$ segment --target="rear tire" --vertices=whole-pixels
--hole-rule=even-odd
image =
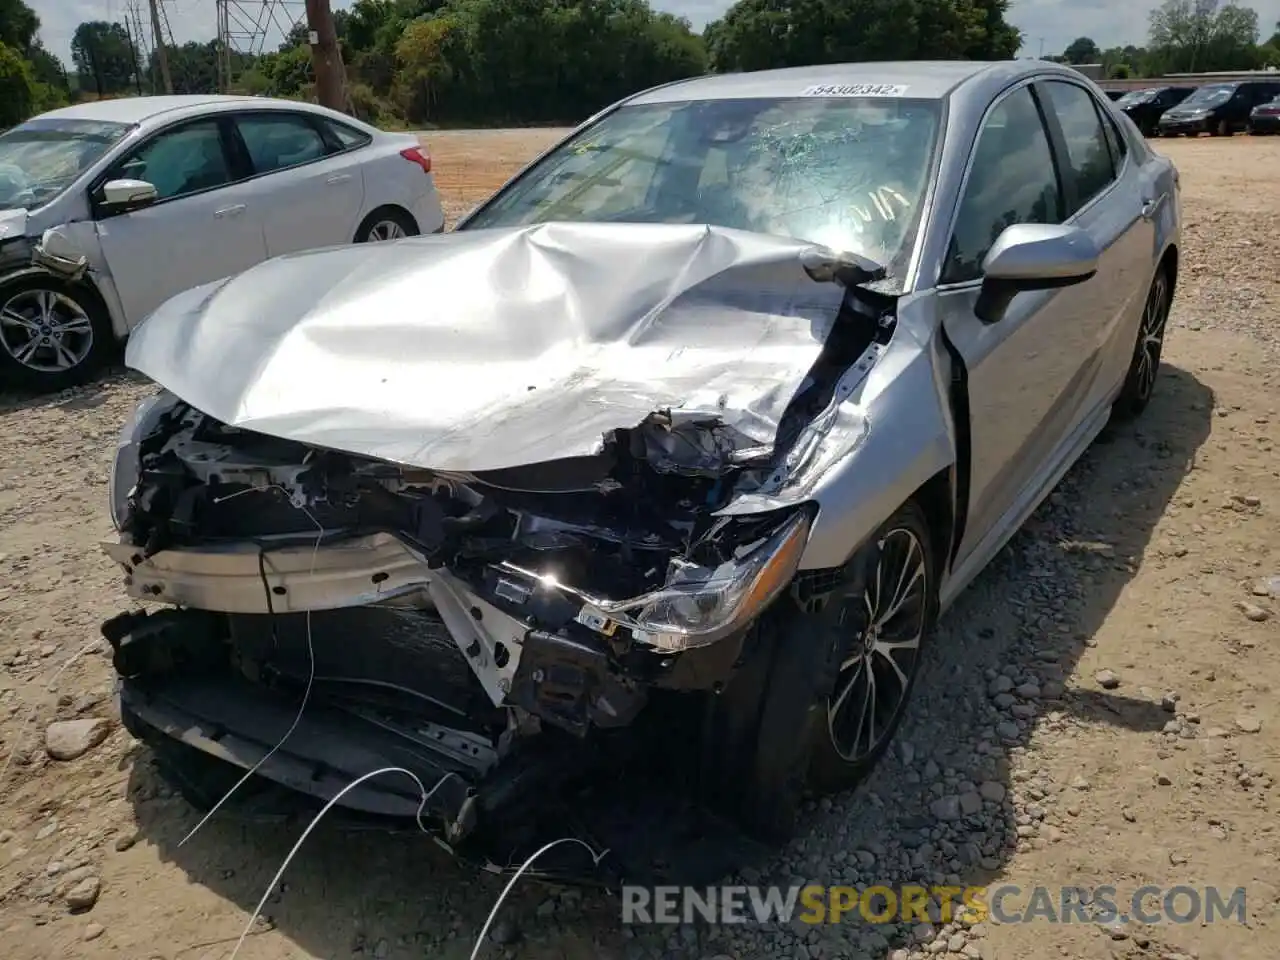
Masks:
[[[820,587],[799,590],[779,601],[762,629],[760,645],[723,694],[712,699],[704,743],[704,773],[715,801],[755,836],[777,843],[793,834],[806,786],[822,794],[850,788],[862,780],[888,748],[909,700],[937,614],[937,566],[924,511],[912,500],[899,509],[841,569],[823,577]]]
[[[1113,407],[1113,416],[1122,421],[1130,420],[1141,414],[1150,403],[1158,377],[1163,345],[1172,299],[1172,285],[1168,269],[1162,263],[1153,279],[1145,305],[1129,369],[1120,393]]]
[[[1213,129],[1212,135],[1216,137],[1226,137],[1231,135],[1231,130],[1227,120],[1220,120]]]
[[[414,219],[404,210],[394,207],[382,207],[373,211],[359,227],[355,239],[355,243],[381,242],[419,235],[420,231]]]
[[[0,380],[34,392],[54,392],[87,382],[106,361],[115,346],[115,337],[107,310],[95,291],[82,285],[67,282],[51,275],[25,277],[0,286]]]

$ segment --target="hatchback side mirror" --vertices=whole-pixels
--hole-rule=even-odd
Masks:
[[[982,288],[975,306],[975,314],[985,323],[996,323],[1003,317],[1014,297],[1021,292],[1062,288],[1082,283],[1095,275],[1100,252],[1095,242],[1084,230],[1074,226],[1029,223],[1011,225],[1000,234],[984,259]]]

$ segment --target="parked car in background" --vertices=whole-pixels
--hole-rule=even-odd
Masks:
[[[58,389],[85,380],[121,339],[161,302],[188,288],[237,273],[270,257],[328,245],[387,239],[440,231],[444,220],[427,153],[414,135],[385,133],[345,115],[305,103],[249,97],[179,96],[116,99],[82,104],[41,115],[0,134],[0,383],[15,382],[32,389]]]
[[[1131,118],[1145,136],[1152,136],[1158,134],[1158,121],[1165,112],[1183,101],[1194,91],[1195,87],[1175,86],[1166,86],[1128,92],[1117,102],[1117,106]]]
[[[1119,101],[1127,95],[1126,91],[1107,90],[1106,94],[1109,100],[1114,101]]]
[[[548,803],[611,850],[611,837],[582,822],[568,791],[637,741],[664,755],[686,746],[706,803],[768,838],[789,833],[806,789],[837,790],[858,782],[884,752],[905,709],[937,617],[993,558],[1111,418],[1136,416],[1152,399],[1179,261],[1178,173],[1088,79],[1057,63],[1019,61],[827,65],[699,78],[647,90],[605,110],[530,165],[447,235],[283,257],[171,299],[134,333],[125,361],[159,385],[125,426],[111,476],[112,556],[129,596],[168,608],[107,621],[126,728],[151,744],[197,803],[208,806],[247,768],[259,787],[435,827],[454,842],[483,827],[510,827]],[[353,785],[355,777],[388,765],[408,768],[430,797],[402,775]]]
[[[1208,133],[1218,136],[1226,136],[1247,128],[1252,108],[1280,96],[1280,80],[1246,80],[1242,81],[1209,84],[1199,87],[1179,104],[1165,111],[1158,121],[1157,129],[1160,136],[1196,135]]]
[[[1250,114],[1248,132],[1254,135],[1263,135],[1280,133],[1280,94],[1274,99],[1254,107]]]

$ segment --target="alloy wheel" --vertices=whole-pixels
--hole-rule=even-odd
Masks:
[[[898,713],[903,709],[914,674],[918,667],[927,619],[930,586],[925,554],[915,532],[901,527],[889,530],[879,542],[877,561],[860,602],[863,609],[851,611],[848,604],[839,614],[842,627],[848,618],[863,624],[843,660],[827,706],[828,731],[835,751],[848,763],[859,763],[871,757],[891,730]]]
[[[61,373],[79,366],[89,355],[93,347],[94,335],[91,319],[82,306],[70,297],[52,290],[36,288],[22,291],[9,298],[0,309],[0,344],[19,364],[41,373]]]
[[[1145,304],[1139,336],[1136,377],[1136,385],[1139,398],[1144,400],[1152,394],[1158,373],[1169,310],[1168,282],[1163,270],[1157,274]]]
[[[384,220],[376,222],[369,230],[368,239],[372,242],[379,242],[404,238],[409,235],[400,224],[392,220]]]

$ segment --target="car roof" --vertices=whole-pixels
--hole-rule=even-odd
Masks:
[[[241,102],[255,98],[212,95],[177,95],[163,96],[126,97],[84,102],[45,113],[41,118],[60,119],[91,120],[132,124],[142,123],[156,116],[176,111],[193,111],[225,102]]]
[[[241,107],[252,107],[256,109],[283,109],[302,110],[329,116],[334,114],[311,103],[260,97],[224,95],[173,95],[132,97],[85,102],[41,114],[40,119],[87,120],[147,126],[155,122],[175,120],[187,116]],[[341,119],[358,126],[364,126],[353,118],[342,116]]]
[[[1048,65],[1046,61],[900,61],[896,62],[866,62],[808,66],[699,77],[669,84],[646,91],[630,99],[630,104],[651,104],[698,100],[768,98],[802,96],[812,87],[871,85],[889,85],[906,88],[898,96],[940,100],[965,81],[987,72],[1028,73]]]

